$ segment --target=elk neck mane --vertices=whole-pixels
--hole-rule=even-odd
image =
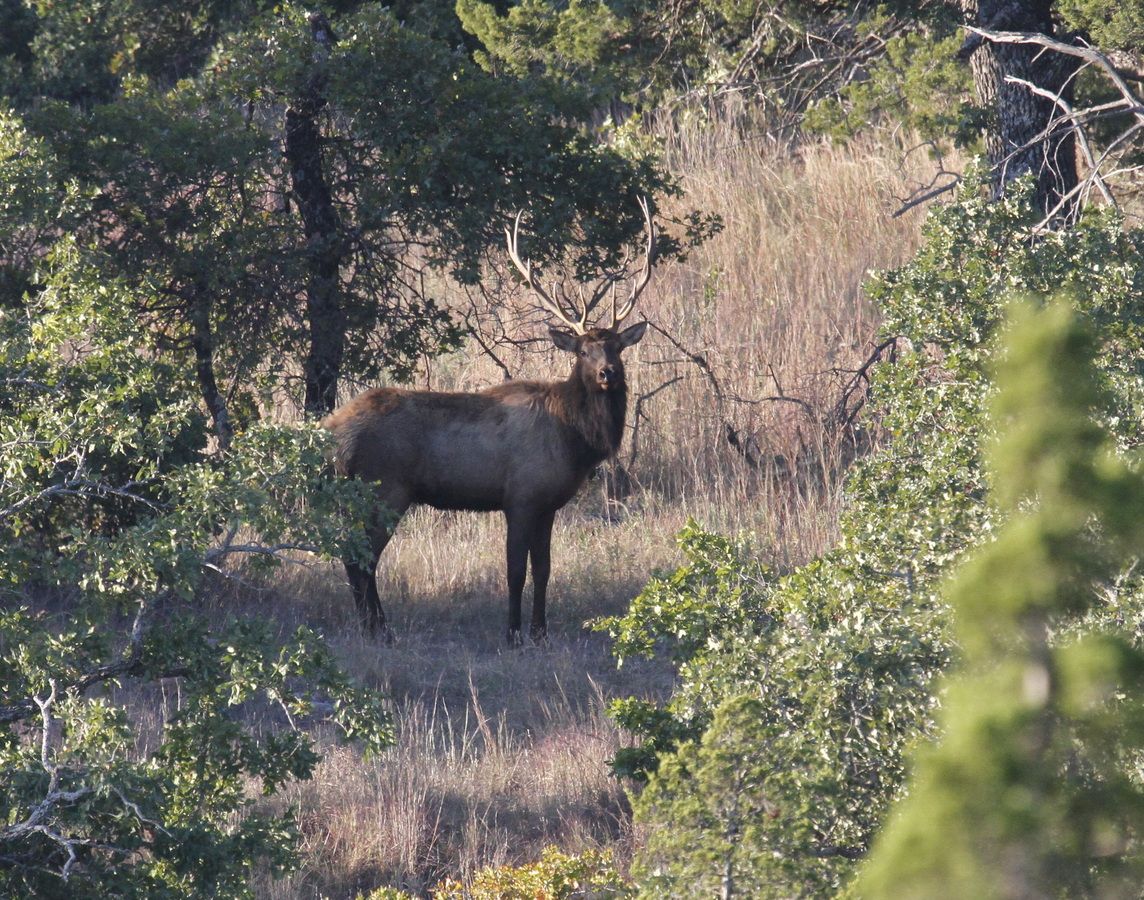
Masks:
[[[593,467],[613,455],[618,449],[622,438],[626,415],[627,397],[626,381],[619,383],[610,391],[591,390],[584,385],[577,370],[569,379],[552,383],[548,397],[549,411],[574,432],[582,440],[585,463]]]

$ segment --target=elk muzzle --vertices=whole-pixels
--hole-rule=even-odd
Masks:
[[[599,370],[598,375],[598,383],[601,389],[605,391],[615,389],[623,383],[623,373],[616,366],[610,365],[606,365]]]

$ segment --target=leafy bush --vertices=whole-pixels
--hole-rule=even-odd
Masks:
[[[1019,189],[998,202],[988,199],[979,174],[971,173],[959,202],[930,214],[924,247],[909,265],[873,278],[869,291],[883,309],[885,336],[897,338],[896,354],[873,375],[872,390],[882,433],[881,448],[849,474],[841,543],[834,551],[781,578],[768,576],[747,550],[728,557],[730,542],[689,529],[684,540],[690,559],[676,575],[655,580],[625,616],[606,623],[622,653],[669,653],[679,668],[680,687],[663,709],[630,699],[615,709],[643,743],[617,760],[620,771],[649,779],[634,803],[648,843],[634,866],[646,896],[691,896],[728,876],[754,896],[831,893],[846,881],[904,782],[906,750],[935,729],[936,681],[955,651],[941,582],[968,551],[991,539],[1001,516],[992,500],[982,452],[991,439],[985,413],[993,390],[992,370],[1007,295],[1063,290],[1071,294],[1098,337],[1095,353],[1103,406],[1097,412],[1123,451],[1140,445],[1144,411],[1144,264],[1137,238],[1108,213],[1091,215],[1074,231],[1033,235],[1033,215]],[[1132,578],[1109,587],[1118,616],[1138,622],[1139,595],[1131,595]],[[739,800],[767,812],[749,831],[727,830]],[[738,754],[746,768],[727,766]]]
[[[548,847],[536,863],[516,867],[508,866],[481,870],[476,874],[470,887],[466,888],[458,882],[448,880],[436,888],[433,895],[436,900],[572,900],[578,898],[622,898],[633,896],[632,892],[615,869],[609,853],[589,850],[577,855],[569,855]]]
[[[330,554],[360,546],[360,536],[342,526],[364,502],[359,486],[326,478],[325,436],[317,429],[256,428],[239,436],[228,454],[209,453],[204,423],[184,373],[138,350],[134,327],[120,315],[123,286],[94,277],[77,252],[62,247],[54,257],[55,273],[19,308],[0,311],[0,558],[0,724],[0,891],[9,897],[244,896],[253,863],[281,873],[293,865],[297,832],[290,812],[274,815],[255,811],[251,791],[272,796],[288,780],[309,777],[318,761],[316,725],[379,750],[392,739],[380,698],[353,685],[319,635],[304,629],[282,640],[270,625],[236,615],[213,626],[200,611],[203,595],[233,570],[227,560],[243,554],[271,563],[289,549]],[[177,698],[156,723],[146,711],[150,682],[177,685]]]
[[[1090,360],[1094,343],[1067,301],[1040,310],[1018,303],[992,420],[1004,426],[991,456],[999,488],[996,494],[1010,516],[994,542],[975,553],[948,588],[964,658],[948,686],[942,713],[942,742],[919,752],[910,791],[877,843],[859,886],[863,897],[1129,896],[1137,892],[1144,864],[1138,841],[1144,822],[1144,807],[1134,758],[1144,731],[1144,654],[1137,635],[1110,628],[1062,640],[1059,625],[1083,610],[1103,606],[1106,590],[1144,548],[1144,478],[1116,456],[1106,433],[1090,416],[1104,405]]]

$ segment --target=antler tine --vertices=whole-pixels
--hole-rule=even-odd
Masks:
[[[639,277],[634,285],[628,298],[618,311],[616,305],[616,295],[613,288],[612,303],[612,320],[611,329],[615,329],[632,311],[639,296],[650,281],[652,269],[655,260],[656,238],[656,231],[646,196],[640,196],[639,202],[644,218],[647,230],[647,240],[643,267]]]
[[[563,303],[562,308],[566,308],[579,313],[579,317],[573,325],[579,334],[587,331],[587,320],[590,310],[590,306],[584,302],[582,287],[578,287],[578,292],[580,296],[580,301],[579,303],[568,295],[568,290],[564,284],[560,283],[558,290],[560,296]]]
[[[620,270],[615,272],[608,273],[601,282],[592,292],[591,297],[583,301],[583,287],[580,288],[585,322],[588,315],[593,312],[610,289],[614,291],[615,285],[624,272]]]
[[[533,291],[543,308],[556,317],[561,322],[578,334],[583,334],[585,330],[587,311],[583,312],[579,321],[570,318],[561,305],[546,292],[533,271],[531,261],[522,260],[518,252],[519,225],[524,211],[520,210],[516,214],[512,230],[505,226],[506,244],[510,259]]]

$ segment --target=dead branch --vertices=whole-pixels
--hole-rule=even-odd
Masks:
[[[1053,51],[1078,58],[1101,69],[1109,78],[1127,104],[1129,110],[1139,121],[1144,122],[1144,106],[1129,86],[1125,77],[1105,54],[1087,45],[1061,41],[1039,32],[992,31],[966,25],[968,31],[994,43],[1023,44],[1037,45]]]
[[[717,403],[722,404],[724,399],[724,393],[720,384],[705,356],[700,353],[695,353],[689,350],[669,332],[655,323],[649,321],[649,326],[661,335],[689,361],[697,366],[711,385],[715,395]]]
[[[892,213],[892,218],[898,218],[910,210],[924,203],[956,188],[960,183],[962,178],[958,175],[954,175],[948,183],[926,190],[905,201],[896,211]]]
[[[753,468],[759,470],[764,467],[762,450],[754,435],[745,436],[728,421],[724,421],[724,431],[727,444],[734,450]]]
[[[1103,74],[1119,94],[1118,100],[1078,109],[1064,99],[1060,91],[1052,91],[1015,76],[1006,76],[1007,83],[1016,84],[1053,103],[1057,113],[1041,132],[1021,146],[1013,149],[1006,159],[1011,159],[1064,130],[1074,132],[1089,171],[1085,178],[1063,196],[1034,229],[1035,234],[1051,226],[1065,209],[1075,208],[1096,189],[1108,205],[1116,207],[1116,200],[1109,186],[1110,178],[1122,170],[1105,171],[1110,161],[1119,159],[1118,152],[1144,129],[1144,103],[1129,84],[1130,77],[1119,70],[1108,56],[1077,39],[1072,42],[1063,41],[1038,32],[999,31],[965,26],[973,40],[967,39],[963,51],[972,44],[974,49],[986,41],[1002,44],[1019,44],[1042,47],[1044,52],[1054,52],[1083,61],[1069,81],[1086,68],[1095,68]],[[1134,121],[1110,142],[1098,156],[1085,128],[1098,121],[1121,115],[1131,116]]]
[[[28,495],[0,510],[0,520],[8,518],[28,507],[53,497],[70,496],[97,499],[117,498],[140,504],[157,513],[166,512],[165,507],[138,493],[138,489],[145,487],[152,482],[131,481],[119,486],[82,477],[72,477],[57,484],[51,485],[33,494]]]
[[[684,376],[680,375],[672,378],[653,389],[638,396],[634,403],[632,416],[633,422],[630,442],[631,448],[628,461],[628,467],[634,466],[639,452],[639,431],[641,422],[645,417],[642,405],[667,388],[682,380]]]
[[[894,336],[877,345],[858,369],[853,371],[850,378],[844,385],[840,396],[826,420],[836,428],[852,429],[858,416],[866,401],[866,389],[869,385],[869,372],[873,365],[882,360],[884,354],[888,351],[890,362],[896,359],[898,336]],[[850,399],[861,390],[859,400],[851,408]]]
[[[483,354],[487,356],[501,371],[505,381],[513,380],[511,371],[490,345],[486,341],[479,327],[473,324],[468,313],[465,318],[469,333],[480,347]]]

